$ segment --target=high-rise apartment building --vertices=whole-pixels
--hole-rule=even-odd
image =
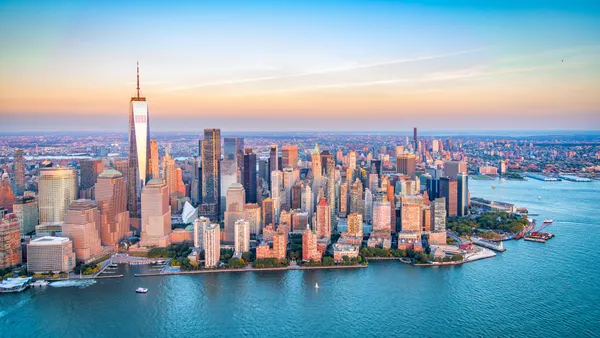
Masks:
[[[0,182],[0,208],[4,208],[8,213],[13,213],[13,205],[15,201],[15,197],[11,187],[10,179],[7,173],[3,173]]]
[[[67,168],[51,167],[49,168],[40,168],[39,172],[38,189],[38,202],[40,223],[51,222],[62,222],[66,211],[71,202],[77,199],[77,177],[76,170],[72,168]]]
[[[21,235],[19,222],[16,215],[12,214],[6,214],[0,221],[0,269],[18,265],[22,263]]]
[[[177,168],[174,159],[170,155],[168,149],[163,158],[163,176],[162,178],[166,183],[168,190],[168,195],[171,196],[177,193],[177,184],[178,186],[177,177]]]
[[[250,234],[257,235],[261,233],[261,209],[259,205],[255,203],[249,203],[245,204],[244,211],[244,219],[248,221],[249,223]]]
[[[316,223],[316,233],[319,238],[326,237],[324,238],[330,239],[332,230],[331,225],[331,220],[330,207],[325,198],[321,198],[317,206]]]
[[[100,215],[101,243],[106,246],[118,246],[120,241],[129,233],[129,214],[127,211],[127,188],[125,180],[121,172],[112,169],[108,169],[99,174],[95,187],[95,193]]]
[[[361,214],[356,213],[352,213],[348,215],[348,220],[347,218],[348,226],[347,231],[348,235],[353,236],[361,237],[362,239],[363,233],[363,218]]]
[[[91,259],[96,258],[102,251],[100,225],[101,227],[100,213],[95,202],[88,199],[80,199],[72,202],[66,212],[62,230],[62,235],[72,240],[77,262],[87,262]]]
[[[391,224],[391,204],[387,201],[376,201],[373,206],[373,220],[372,224],[373,226],[373,231],[385,232],[389,233],[392,229]]]
[[[446,202],[445,198],[441,197],[442,198],[437,198],[432,201],[431,206],[431,227],[432,227],[431,231],[436,232],[441,232],[446,230]]]
[[[302,235],[302,261],[310,261],[311,259],[314,261],[321,261],[321,252],[317,250],[317,235],[307,226]]]
[[[412,196],[401,196],[401,229],[404,233],[404,231],[413,231],[422,232],[422,197],[418,195]]]
[[[210,221],[208,218],[204,217],[201,216],[195,220],[193,224],[194,234],[194,246],[195,248],[199,248],[200,250],[204,250],[204,233],[206,228],[210,225]]]
[[[138,199],[142,188],[149,179],[148,163],[150,156],[150,128],[149,121],[148,104],[145,97],[140,96],[139,75],[139,63],[137,69],[137,95],[131,98],[130,104],[129,125],[129,139],[127,185],[128,208],[131,217],[139,218]]]
[[[250,223],[246,220],[240,219],[235,222],[234,227],[235,236],[234,245],[234,250],[236,254],[241,254],[245,252],[249,251],[250,247],[249,242],[250,244]]]
[[[220,226],[216,223],[212,223],[205,227],[204,232],[204,240],[205,262],[205,267],[208,268],[216,267],[219,261],[220,257]]]

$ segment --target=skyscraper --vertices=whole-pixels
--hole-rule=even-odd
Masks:
[[[244,162],[243,179],[243,184],[246,194],[246,203],[257,203],[257,169],[256,154],[252,153],[252,149],[246,149],[243,162]]]
[[[82,160],[80,163],[80,182],[79,186],[80,190],[80,196],[83,198],[94,199],[93,188],[96,183],[98,175],[104,170],[104,163],[100,160],[95,160],[92,159],[88,160]]]
[[[235,222],[244,218],[245,195],[245,191],[242,185],[238,183],[234,183],[227,189],[226,204],[226,210],[224,214],[224,219],[225,241],[229,243],[233,243],[235,238]]]
[[[148,165],[150,154],[150,134],[148,105],[145,97],[140,97],[139,74],[139,64],[138,62],[137,73],[137,95],[131,98],[130,104],[129,125],[129,141],[128,164],[127,182],[128,188],[128,207],[131,217],[139,217],[138,204],[138,198],[141,192],[141,189],[149,179],[148,169]]]
[[[417,129],[418,128],[414,127],[414,134],[413,139],[415,152],[416,151],[418,150],[418,140]]]
[[[446,208],[447,216],[458,216],[458,184],[456,178],[442,177],[439,181],[439,196],[445,198],[446,204]]]
[[[38,189],[38,199],[40,223],[49,222],[62,222],[66,211],[71,202],[77,199],[77,177],[76,170],[72,168],[67,168],[51,167],[49,168],[40,168],[39,172]]]
[[[75,252],[76,260],[80,262],[86,262],[102,253],[101,241],[100,222],[100,214],[95,202],[88,199],[80,199],[72,202],[66,212],[64,223],[62,229],[62,235],[71,239],[73,243],[73,248]]]
[[[213,223],[205,227],[204,232],[204,237],[205,263],[205,268],[211,268],[216,266],[219,261],[220,255],[220,227],[218,223]]]
[[[168,189],[165,183],[162,179],[152,179],[143,187],[141,198],[142,209],[141,220],[141,245],[146,246],[151,246],[166,247],[169,243],[168,236],[171,231],[171,212],[169,202]]]
[[[336,195],[335,188],[335,161],[332,154],[326,157],[326,163],[327,185],[327,203],[330,207],[329,212],[330,210],[330,222],[331,226],[335,226]]]
[[[166,183],[168,190],[169,197],[170,196],[177,193],[177,175],[175,161],[170,155],[168,150],[167,150],[163,159],[163,179]]]
[[[467,173],[467,166],[466,162],[460,161],[445,161],[444,164],[444,176],[450,178],[456,178],[459,173]]]
[[[150,150],[149,167],[150,173],[149,175],[151,179],[154,178],[160,178],[159,167],[159,155],[157,141],[155,140],[151,140],[150,143]]]
[[[200,250],[204,250],[204,234],[206,227],[210,226],[210,221],[208,218],[204,217],[200,217],[195,220],[193,224],[194,232],[194,246],[195,248],[199,248]]]
[[[296,145],[286,145],[282,147],[282,164],[283,168],[285,168],[289,167],[295,170],[297,168],[298,156],[298,146]]]
[[[431,231],[436,232],[446,231],[446,202],[445,198],[441,197],[442,198],[437,198],[432,201],[431,206],[431,219],[432,217],[431,224],[432,228]]]
[[[396,165],[396,172],[405,175],[410,176],[414,180],[416,176],[415,172],[416,162],[416,155],[404,153],[397,156]]]
[[[13,211],[17,218],[19,222],[21,229],[21,234],[26,235],[31,233],[35,231],[35,226],[39,224],[39,214],[38,203],[33,196],[28,196],[24,197],[17,197],[13,206]]]
[[[355,213],[353,213],[348,215],[348,222],[347,233],[351,236],[355,236],[362,237],[363,235],[363,219],[361,214]]]
[[[235,221],[234,228],[235,235],[234,244],[234,250],[236,254],[241,254],[245,252],[249,251],[250,247],[249,243],[250,241],[250,226],[249,221],[241,219]]]
[[[18,148],[15,150],[15,154],[13,168],[15,184],[15,192],[14,190],[15,195],[19,196],[23,195],[26,187],[24,178],[25,174],[25,165],[23,155],[23,150]]]
[[[220,129],[208,128],[204,130],[204,140],[202,140],[201,155],[202,153],[202,204],[212,206],[209,208],[212,212],[210,214],[210,218],[214,220],[219,219],[220,209],[220,172],[221,144]]]
[[[320,154],[318,145],[316,144],[314,149],[312,153],[311,154],[311,158],[312,174],[315,181],[315,182],[319,182],[322,175],[322,167],[321,156]]]
[[[21,247],[20,224],[15,214],[6,214],[0,221],[0,269],[1,269],[17,265],[22,263],[22,251]]]
[[[126,208],[127,206],[126,183],[122,174],[118,171],[112,169],[108,169],[99,174],[95,187],[95,193],[101,220],[100,227],[102,244],[106,246],[118,246],[119,242],[126,236],[129,231],[129,215]]]
[[[263,200],[262,208],[262,211],[263,227],[270,225],[275,225],[275,207],[274,202],[272,198],[269,197]]]
[[[278,146],[275,144],[270,146],[269,157],[268,161],[269,169],[268,173],[267,174],[267,179],[269,183],[269,189],[272,189],[271,184],[272,184],[271,179],[271,173],[274,171],[279,170],[279,169]]]
[[[378,231],[390,233],[391,231],[391,204],[387,201],[376,201],[373,206],[373,231]]]
[[[323,197],[319,202],[317,206],[317,211],[316,218],[317,216],[316,225],[316,233],[319,238],[325,237],[329,240],[331,237],[331,218],[330,207],[327,202]]]
[[[244,210],[244,219],[249,222],[250,234],[257,235],[261,233],[261,208],[255,203],[250,203],[245,205]]]
[[[4,208],[8,213],[12,213],[13,209],[13,205],[15,201],[15,197],[11,187],[10,180],[7,173],[3,173],[1,177],[0,184],[0,208]]]
[[[459,173],[457,176],[457,212],[458,216],[465,216],[469,214],[469,200],[468,179],[468,175],[465,173]]]

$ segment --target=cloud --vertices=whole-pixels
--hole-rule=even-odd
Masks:
[[[575,68],[584,64],[580,63],[575,63],[569,64],[559,63],[550,65],[518,68],[510,68],[491,70],[491,66],[485,65],[443,72],[432,73],[422,77],[414,78],[398,78],[381,80],[364,82],[352,82],[332,84],[308,86],[302,87],[279,89],[263,91],[260,93],[282,93],[291,92],[312,91],[325,89],[348,88],[375,86],[398,84],[410,84],[449,81],[453,81],[484,78],[489,77],[541,71],[562,68]]]
[[[476,48],[478,49],[473,49],[441,54],[426,55],[412,58],[407,58],[395,60],[373,63],[356,65],[344,67],[326,69],[322,70],[274,76],[225,80],[195,84],[170,88],[166,90],[168,92],[183,91],[199,88],[238,84],[250,83],[275,80],[318,75],[340,72],[351,71],[360,69],[377,67],[405,63],[423,61],[456,56],[479,52],[485,50],[482,48]]]

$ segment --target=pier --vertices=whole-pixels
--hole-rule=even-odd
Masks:
[[[493,242],[486,241],[480,238],[472,238],[472,242],[476,245],[482,247],[493,250],[499,252],[503,252],[507,250],[503,247],[502,242],[499,242],[499,244],[491,243]]]
[[[526,173],[525,176],[538,180],[542,181],[551,182],[561,181],[561,179],[557,177],[553,177],[540,174],[532,173]]]
[[[569,175],[562,175],[562,174],[558,176],[562,179],[573,182],[591,182],[591,179],[582,177],[575,176]]]

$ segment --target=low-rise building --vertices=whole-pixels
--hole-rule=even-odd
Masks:
[[[359,247],[354,245],[346,244],[336,243],[333,245],[334,257],[334,261],[338,262],[342,261],[344,256],[348,256],[350,259],[355,258],[358,256],[359,252]]]
[[[75,266],[75,254],[73,250],[73,243],[68,237],[50,237],[46,236],[32,240],[27,246],[27,268],[28,272],[37,273],[44,273],[51,272],[55,273],[72,271]]]

